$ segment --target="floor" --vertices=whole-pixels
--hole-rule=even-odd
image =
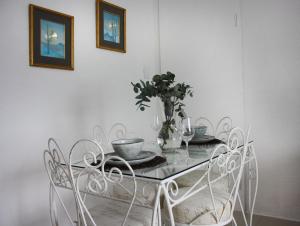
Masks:
[[[276,218],[254,215],[253,218],[253,226],[300,226],[300,222],[296,222],[292,221],[284,220]],[[242,215],[241,216],[240,212],[238,212],[234,214],[238,226],[244,226]],[[229,224],[228,226],[230,226]]]

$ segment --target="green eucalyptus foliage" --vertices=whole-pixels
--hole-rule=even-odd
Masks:
[[[145,82],[141,80],[137,83],[131,83],[133,87],[134,92],[138,94],[135,98],[137,99],[136,104],[141,111],[144,111],[146,107],[150,106],[146,103],[149,103],[152,97],[159,97],[164,104],[173,105],[175,112],[177,112],[180,117],[183,117],[182,111],[184,106],[185,106],[182,102],[188,94],[191,98],[193,95],[191,86],[184,83],[175,83],[175,74],[171,73],[170,71],[165,74],[157,75],[153,76],[152,80]]]
[[[184,98],[187,96],[193,97],[192,87],[184,83],[175,83],[175,74],[168,72],[166,74],[154,75],[151,81],[142,81],[135,83],[131,83],[133,87],[134,92],[138,95],[135,97],[137,100],[136,104],[141,111],[143,111],[149,106],[148,104],[151,100],[151,98],[156,97],[160,98],[164,105],[166,120],[163,124],[162,128],[160,132],[159,137],[163,138],[165,144],[169,136],[169,131],[172,132],[175,124],[175,120],[173,119],[174,111],[182,118],[184,117],[184,112],[183,107],[185,106],[183,103]]]

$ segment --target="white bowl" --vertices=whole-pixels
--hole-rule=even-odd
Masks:
[[[206,134],[207,128],[207,126],[194,126],[195,133],[194,138],[201,137],[202,137]]]
[[[118,155],[126,160],[130,160],[135,159],[138,154],[142,151],[142,148],[144,143],[144,139],[140,138],[134,138],[130,139],[121,139],[112,141],[111,143],[114,150],[117,154]]]

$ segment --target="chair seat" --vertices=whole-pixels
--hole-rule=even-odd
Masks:
[[[187,174],[176,179],[176,182],[179,188],[188,187],[190,187],[194,185],[207,171],[208,170],[196,170]],[[213,184],[214,188],[224,191],[228,191],[228,178],[226,177],[222,177],[224,178],[221,178]],[[208,184],[207,176],[205,176],[198,186],[199,187],[204,186],[202,185]],[[220,175],[220,174],[215,173],[211,172],[211,180],[213,180],[221,176]]]
[[[108,226],[121,225],[129,207],[130,204],[117,201],[107,199],[103,199],[100,204],[90,209],[89,210],[97,226]],[[137,206],[133,206],[127,219],[125,225],[128,226],[150,226],[152,218],[152,210],[150,209]],[[88,225],[92,225],[91,221]]]
[[[210,192],[206,189],[194,195],[189,198],[181,203],[173,207],[173,213],[175,222],[181,224],[189,224],[193,222],[193,225],[213,225],[218,223],[216,218],[212,211],[214,210]],[[216,209],[219,216],[223,213],[221,220],[221,222],[228,222],[231,217],[231,210],[232,206],[231,202],[227,202],[228,198],[229,198],[230,194],[226,192],[214,189],[214,193],[215,199]],[[169,215],[166,206],[166,200],[164,203],[163,214],[165,219],[169,219]],[[189,188],[180,188],[178,192],[178,197],[180,197],[187,192]]]

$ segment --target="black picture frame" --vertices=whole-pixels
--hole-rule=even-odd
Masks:
[[[58,12],[38,6],[31,4],[29,6],[29,44],[30,54],[29,60],[30,66],[53,68],[70,70],[74,70],[74,17],[63,13]],[[52,48],[56,47],[61,49],[55,51],[61,51],[62,55],[58,57],[53,54],[51,55],[43,55],[43,43],[42,26],[42,21],[46,21],[62,28],[64,28],[63,31],[64,36],[61,38],[62,42],[57,44]],[[53,32],[52,37],[57,37],[57,33]],[[48,30],[47,32],[47,38],[49,39]],[[49,41],[48,42],[48,49],[49,47]]]
[[[99,48],[125,53],[126,53],[126,9],[123,8],[119,6],[100,0],[96,0],[96,47]],[[104,17],[105,12],[106,12],[118,18],[118,42],[108,41],[105,37],[105,15]]]

